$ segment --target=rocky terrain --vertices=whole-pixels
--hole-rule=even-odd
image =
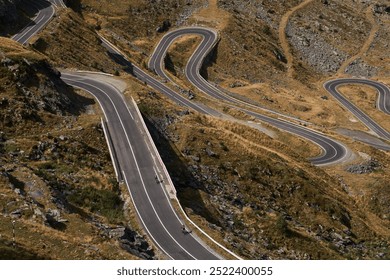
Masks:
[[[0,20],[4,25],[4,23],[15,22],[18,18],[17,6],[16,5],[20,3],[20,0],[1,0],[0,3]]]
[[[169,105],[162,107],[157,105],[163,101],[154,94],[149,94],[147,98],[143,96],[140,106],[149,119],[148,125],[175,184],[181,202],[191,217],[208,230],[211,235],[242,256],[249,259],[291,259],[388,258],[387,237],[378,235],[367,223],[369,217],[354,204],[354,199],[348,195],[338,180],[307,164],[299,164],[304,160],[286,146],[256,131],[237,125],[225,123],[205,117],[195,116],[185,111],[172,111]],[[280,157],[276,152],[282,150],[284,157]],[[385,207],[379,212],[386,213],[389,209]]]
[[[56,17],[25,49],[6,39],[1,45],[0,147],[1,151],[0,249],[7,253],[5,258],[92,258],[162,258],[137,224],[127,193],[116,183],[99,120],[99,108],[89,96],[69,89],[59,79],[58,72],[51,66],[101,71],[118,75],[128,83],[128,94],[136,98],[177,189],[180,202],[193,220],[217,240],[247,259],[389,259],[390,224],[389,191],[390,158],[388,152],[382,152],[347,137],[332,135],[353,149],[357,160],[346,165],[317,168],[308,163],[307,158],[317,155],[319,151],[307,142],[267,126],[269,136],[256,129],[225,120],[202,116],[177,106],[158,93],[152,91],[125,74],[120,65],[115,64],[102,47],[97,32],[107,37],[128,55],[132,61],[145,68],[148,57],[161,36],[170,29],[186,25],[199,24],[219,29],[220,40],[201,73],[213,83],[238,96],[304,119],[323,129],[342,128],[364,130],[363,126],[352,119],[322,88],[322,82],[335,75],[353,75],[369,77],[388,83],[389,63],[388,45],[389,8],[385,1],[318,1],[245,1],[217,0],[142,1],[124,0],[113,1],[67,0],[72,9],[59,10]],[[195,98],[237,117],[247,120],[242,116],[208,100],[183,80],[183,67],[200,39],[184,37],[169,50],[171,72],[182,84],[195,92]],[[12,246],[12,220],[16,221],[17,235],[16,246]],[[386,119],[378,113],[378,121],[387,124]],[[38,238],[39,242],[31,243],[30,238]],[[281,33],[286,35],[287,45],[281,37]],[[372,110],[371,102],[364,110]],[[295,10],[303,2],[308,4]],[[358,88],[359,96],[365,88]],[[374,95],[369,93],[366,102]]]
[[[1,75],[0,126],[0,238],[1,258],[9,259],[32,258],[61,259],[154,258],[154,253],[146,240],[137,232],[132,229],[129,220],[131,216],[130,212],[124,210],[129,205],[129,197],[117,184],[105,143],[103,131],[95,111],[95,101],[89,97],[80,95],[67,86],[59,79],[60,73],[51,67],[41,55],[26,49],[8,39],[0,39],[0,71]],[[12,245],[12,221],[16,226],[16,245]]]
[[[322,75],[335,74],[346,59],[356,54],[365,42],[375,24],[379,24],[380,28],[376,32],[375,38],[381,37],[380,42],[386,42],[386,34],[382,34],[388,24],[388,7],[384,1],[377,1],[373,3],[365,1],[286,1],[288,3],[271,1],[253,1],[249,3],[223,0],[218,2],[220,7],[234,14],[234,17],[245,17],[246,21],[266,25],[270,33],[277,32],[280,27],[281,17],[292,8],[303,2],[310,3],[292,14],[287,23],[285,31],[294,56],[294,67],[299,73],[307,67]],[[348,69],[347,73],[362,76],[376,76],[378,64],[360,63],[357,59]],[[305,75],[311,74],[305,70]],[[246,26],[252,26],[247,22]]]

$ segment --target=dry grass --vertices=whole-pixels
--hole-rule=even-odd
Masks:
[[[134,259],[134,256],[121,249],[118,241],[104,237],[91,220],[99,221],[111,226],[123,225],[129,222],[129,218],[124,218],[120,193],[115,183],[115,176],[102,130],[99,126],[101,113],[98,105],[91,100],[91,96],[82,93],[78,94],[64,87],[45,61],[45,57],[27,49],[7,39],[0,39],[0,49],[3,56],[12,59],[12,67],[1,64],[2,96],[3,100],[1,113],[5,120],[11,120],[13,125],[8,127],[5,121],[0,124],[0,130],[5,133],[6,141],[0,143],[0,247],[4,253],[1,257],[9,259],[36,258],[65,259]],[[45,109],[38,109],[35,104],[39,101],[46,102],[48,94],[53,101],[65,95],[74,101],[70,110],[62,109],[57,114]],[[66,222],[51,226],[45,225],[42,216],[50,209],[59,209],[61,216]],[[22,215],[16,219],[16,248],[11,247],[12,234],[10,213],[20,209]],[[29,155],[41,143],[47,143],[48,146],[39,160],[30,159]],[[86,112],[72,113],[75,108],[83,108],[84,104],[90,106]],[[29,94],[29,98],[25,98],[20,88]],[[76,199],[71,197],[76,194],[80,195]],[[15,188],[20,190],[22,194],[18,194]],[[28,74],[30,79],[23,78]],[[34,119],[29,116],[39,116]],[[16,65],[18,70],[15,76]],[[15,110],[18,114],[12,114]]]
[[[286,28],[290,18],[296,11],[305,7],[310,4],[313,0],[307,0],[302,2],[298,5],[293,8],[283,15],[279,25],[279,40],[283,49],[283,53],[285,54],[287,61],[287,73],[289,77],[292,77],[293,73],[293,62],[294,58],[290,50],[290,48],[288,40],[286,34]]]
[[[94,26],[86,23],[81,16],[68,9],[60,11],[57,17],[54,18],[44,30],[36,36],[30,44],[37,50],[50,58],[53,63],[56,67],[84,70],[92,70],[113,73],[119,68],[106,53],[105,47],[101,46],[101,42],[94,29]]]
[[[221,10],[218,6],[218,0],[210,0],[207,7],[200,10],[196,13],[195,13],[191,19],[191,22],[194,23],[201,25],[206,25],[217,29],[218,30],[223,30],[228,23],[229,17],[230,19],[232,15],[222,9]]]
[[[2,37],[0,37],[0,51],[1,51],[0,55],[4,57],[5,56],[12,58],[23,58],[37,60],[42,59],[43,57],[36,53],[29,50],[25,47],[14,41],[10,39]]]
[[[390,131],[390,117],[386,114],[380,111],[376,108],[377,92],[376,90],[372,88],[367,86],[353,85],[344,86],[339,88],[339,91],[368,115],[375,121],[388,131]]]

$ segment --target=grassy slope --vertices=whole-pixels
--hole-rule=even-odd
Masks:
[[[309,165],[297,149],[271,139],[260,132],[227,122],[193,115],[182,117],[177,116],[178,109],[169,102],[139,85],[133,85],[134,92],[140,97],[143,112],[157,123],[155,132],[164,158],[179,190],[179,196],[190,215],[217,239],[234,245],[233,249],[248,258],[378,258],[381,252],[387,259],[389,253],[382,245],[389,240],[386,187],[382,182],[388,182],[389,164],[387,155],[360,144],[352,144],[354,148],[381,159],[382,165],[381,171],[371,174],[358,176],[349,174],[341,168],[330,168],[323,171]],[[227,87],[237,80],[249,86],[234,89],[239,93],[279,109],[291,112],[325,126],[351,125],[341,117],[346,113],[332,102],[321,101],[321,84],[309,82],[321,78],[306,65],[295,63],[296,71],[304,78],[301,82],[287,78],[285,65],[275,58],[273,51],[281,50],[277,32],[278,23],[284,14],[299,1],[290,2],[286,5],[276,5],[269,14],[270,20],[247,16],[244,12],[218,8],[218,1],[210,1],[209,9],[201,10],[189,19],[189,23],[199,22],[220,29],[222,35],[213,63],[206,69],[210,79]],[[82,12],[87,25],[77,16],[70,11],[65,12],[51,23],[42,37],[47,46],[38,41],[36,47],[62,65],[113,72],[116,68],[103,53],[93,32],[93,28],[97,27],[130,54],[133,59],[141,64],[153,47],[160,35],[154,31],[166,18],[174,22],[184,5],[175,6],[173,1],[167,1],[163,13],[155,6],[148,8],[143,4],[134,7],[134,1],[118,1],[110,10],[110,16],[105,14],[105,3],[85,0],[86,8]],[[341,235],[343,239],[352,239],[353,245],[336,247],[334,233]],[[84,33],[92,39],[79,44],[66,42]],[[89,50],[98,65],[93,65],[84,52],[74,53],[73,44],[79,49]],[[173,60],[182,64],[184,56],[172,53]],[[347,183],[350,191],[346,192],[341,186],[342,181]],[[66,54],[61,56],[60,44],[64,44]],[[210,149],[218,156],[209,156],[206,149]],[[192,48],[188,43],[184,41],[184,50]],[[170,121],[169,115],[175,119],[172,125],[166,126]],[[172,143],[164,142],[162,136],[168,137]],[[372,203],[371,196],[377,197],[377,203]],[[202,5],[202,1],[193,1],[194,5]],[[270,1],[263,1],[265,5],[271,5]],[[305,144],[297,143],[303,150]],[[302,106],[310,108],[299,111]],[[56,30],[63,34],[58,37]],[[140,20],[149,17],[150,21]],[[177,51],[183,47],[178,44]]]
[[[0,129],[2,137],[0,144],[1,153],[0,160],[0,235],[1,257],[8,259],[32,259],[39,258],[62,259],[126,259],[135,257],[120,249],[118,242],[114,239],[107,239],[92,221],[100,222],[115,226],[124,222],[124,217],[121,200],[102,131],[99,127],[100,118],[96,113],[99,109],[90,97],[77,94],[63,84],[50,67],[43,56],[31,51],[8,39],[0,38],[0,55],[4,61],[0,64],[1,78],[1,118]],[[62,218],[68,221],[50,226],[46,225],[42,216],[50,209],[59,209]],[[31,157],[42,143],[47,146],[38,160]],[[16,248],[12,247],[12,219],[16,220]],[[8,214],[19,209],[21,213],[21,218],[13,218]],[[85,114],[85,108],[88,104],[91,114]]]
[[[382,222],[377,220],[369,221],[373,212],[365,213],[365,208],[355,204],[355,200],[344,191],[338,181],[322,171],[306,163],[304,159],[285,145],[268,137],[256,130],[239,125],[207,117],[193,116],[178,117],[177,111],[170,109],[161,109],[162,100],[157,97],[144,97],[141,102],[141,108],[154,121],[150,126],[158,143],[160,151],[178,189],[178,195],[187,212],[213,236],[246,258],[313,258],[317,259],[340,258],[377,258],[378,252],[386,252],[380,243],[388,238],[388,232]],[[350,238],[355,245],[337,249],[327,234],[335,233]],[[172,124],[161,131],[161,123],[165,123],[167,117]],[[163,142],[161,133],[168,136],[172,143]],[[370,240],[363,243],[364,251],[355,247],[364,240]],[[156,132],[156,127],[160,127],[160,133]],[[277,152],[283,151],[282,157]],[[167,103],[165,108],[171,108]],[[348,233],[349,228],[353,234]]]
[[[161,152],[179,189],[179,197],[189,213],[217,239],[231,241],[238,252],[249,258],[378,258],[379,253],[389,254],[380,244],[389,238],[387,211],[382,202],[375,207],[367,201],[371,194],[377,196],[384,188],[379,186],[369,190],[365,187],[387,179],[389,156],[368,147],[343,138],[352,148],[383,159],[381,171],[373,174],[357,176],[345,172],[343,167],[327,168],[324,172],[305,163],[304,157],[308,157],[304,142],[296,143],[291,148],[291,138],[280,136],[281,143],[271,139],[257,131],[224,121],[195,116],[177,117],[178,109],[165,99],[137,86],[137,90],[143,112],[154,121],[154,135],[161,146]],[[221,39],[207,69],[208,78],[229,89],[273,108],[290,113],[329,128],[340,126],[364,129],[362,125],[350,122],[345,116],[345,111],[332,100],[325,101],[320,97],[327,94],[322,90],[321,75],[312,71],[310,67],[297,59],[294,63],[295,70],[301,77],[301,82],[287,77],[286,65],[275,57],[274,52],[282,51],[278,36],[278,26],[282,16],[299,2],[277,5],[272,1],[263,1],[264,6],[269,5],[268,18],[256,18],[251,5],[242,10],[223,7],[222,1],[209,1],[209,8],[198,11],[189,19],[189,23],[199,23],[220,29]],[[85,0],[87,7],[83,12],[84,17],[100,26],[104,34],[117,34],[112,37],[136,62],[142,63],[160,35],[152,29],[162,20],[161,13],[154,8],[146,9],[142,4],[136,9],[128,8],[133,6],[132,1],[121,1],[121,11],[110,13],[110,18],[105,15],[104,7]],[[194,38],[187,38],[172,46],[170,54],[178,80],[182,79],[183,66],[198,40]],[[338,248],[329,238],[333,231],[353,240],[354,245]],[[342,46],[343,50],[353,55],[364,41],[360,36],[352,47]],[[153,17],[151,26],[145,27],[142,21],[133,19],[138,15]],[[167,18],[181,11],[173,6],[166,12]],[[360,188],[365,188],[364,199],[355,190]],[[346,192],[342,183],[346,184],[355,191]],[[219,156],[207,156],[207,148]],[[236,81],[244,86],[229,88]],[[172,143],[163,142],[163,136],[168,137]],[[305,15],[303,10],[300,19],[303,24]],[[123,15],[123,10],[129,11],[131,16]],[[348,228],[354,233],[348,237]],[[185,87],[189,83],[179,82]],[[167,127],[171,121],[171,116],[175,121]],[[368,26],[362,17],[364,26]]]
[[[113,74],[119,67],[113,63],[111,58],[107,55],[105,50],[101,45],[100,39],[97,35],[93,26],[86,23],[80,15],[69,9],[59,11],[58,15],[52,21],[31,43],[34,48],[45,55],[49,57],[56,67],[65,68],[76,68],[82,70],[106,71]]]

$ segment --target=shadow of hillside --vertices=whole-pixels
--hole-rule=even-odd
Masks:
[[[15,16],[12,12],[3,17],[0,17],[0,36],[12,36],[16,34],[25,28],[33,25],[36,23],[32,19],[35,17],[39,10],[49,7],[51,3],[45,0],[33,0],[35,1],[22,0],[16,7],[16,12]]]
[[[89,105],[94,105],[95,101],[93,97],[86,97],[77,93],[74,88],[66,84],[61,78],[61,74],[56,70],[46,61],[41,61],[34,65],[35,69],[28,69],[27,74],[29,75],[29,79],[22,84],[28,88],[36,87],[37,88],[41,88],[44,90],[40,90],[41,98],[47,105],[45,111],[56,114],[55,108],[57,107],[65,113],[78,116],[85,112],[85,107]],[[54,97],[49,85],[45,91],[45,89],[47,84],[51,85],[51,83],[55,84],[53,90],[58,92],[58,96]],[[40,77],[42,74],[47,77],[47,80],[43,80]]]
[[[85,111],[86,106],[94,105],[96,103],[94,98],[92,96],[90,97],[86,97],[79,94],[75,92],[74,88],[65,84],[62,80],[60,81],[64,84],[57,87],[57,89],[60,93],[65,95],[70,101],[69,105],[65,107],[65,111],[70,114],[78,116],[86,112]],[[66,89],[62,88],[66,86]]]
[[[68,7],[75,11],[76,12],[81,14],[82,8],[81,1],[79,0],[67,0],[66,3],[67,7]]]
[[[178,198],[184,209],[189,208],[197,215],[201,216],[211,223],[221,226],[219,220],[206,206],[199,191],[204,189],[202,182],[199,181],[189,172],[187,163],[178,156],[179,152],[175,150],[166,138],[161,134],[153,123],[144,116],[143,117],[147,127],[160,154],[163,161],[166,166],[177,191]]]
[[[15,244],[15,248],[13,245],[11,241],[0,239],[0,260],[39,260],[48,259],[42,257],[37,254],[26,249],[17,244]]]
[[[177,71],[176,73],[175,67],[170,55],[168,54],[170,53],[167,53],[164,59],[165,68],[175,76],[177,76]]]
[[[45,0],[34,0],[33,2],[30,0],[22,0],[19,5],[20,10],[24,13],[24,15],[30,18],[33,18],[39,10],[41,10],[50,6],[51,6],[51,3],[49,1]]]
[[[211,51],[205,58],[200,70],[200,74],[207,82],[209,77],[208,72],[208,68],[215,64],[217,60],[218,56],[218,50],[219,40],[218,42]]]
[[[107,51],[108,56],[116,63],[120,65],[122,68],[122,70],[131,75],[134,76],[133,65],[128,61],[121,55]]]

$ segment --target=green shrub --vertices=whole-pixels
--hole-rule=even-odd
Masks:
[[[90,211],[96,213],[105,217],[110,221],[108,222],[117,223],[123,220],[123,214],[122,210],[123,206],[123,202],[120,198],[118,193],[108,190],[101,190],[91,187],[83,187],[85,188],[78,189],[72,194],[68,196],[68,201],[73,204],[79,207],[86,208]]]

